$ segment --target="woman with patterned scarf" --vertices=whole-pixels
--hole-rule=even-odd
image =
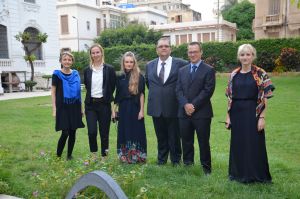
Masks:
[[[270,174],[266,149],[265,134],[265,123],[267,99],[273,96],[272,92],[274,88],[271,81],[266,73],[263,69],[253,65],[253,61],[256,57],[256,50],[251,44],[244,44],[239,47],[237,55],[241,65],[231,73],[226,91],[226,95],[228,99],[228,111],[226,121],[226,128],[231,130],[230,152],[229,163],[229,179],[244,183],[259,182],[267,183],[272,181]]]
[[[61,157],[65,144],[68,138],[68,143],[67,160],[72,160],[72,152],[75,144],[76,132],[77,128],[83,128],[84,126],[82,119],[81,97],[80,78],[78,71],[71,69],[74,59],[73,55],[68,52],[63,52],[60,57],[61,70],[54,70],[52,77],[52,88],[51,90],[52,98],[53,116],[56,120],[55,131],[63,131],[57,145],[57,156]]]

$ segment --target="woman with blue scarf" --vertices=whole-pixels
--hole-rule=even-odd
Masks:
[[[63,131],[57,145],[57,156],[61,157],[65,144],[68,138],[68,143],[67,160],[71,160],[76,137],[76,132],[77,128],[83,128],[84,126],[82,119],[81,96],[80,77],[78,71],[71,69],[74,59],[73,55],[68,52],[63,52],[60,57],[61,70],[54,70],[52,77],[52,88],[51,90],[52,98],[53,115],[56,119],[55,131]]]

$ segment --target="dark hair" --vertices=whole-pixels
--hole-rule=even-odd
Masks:
[[[195,42],[191,42],[187,45],[189,46],[187,47],[197,45],[199,48],[200,52],[202,52],[202,44],[199,42],[197,42],[193,41]]]

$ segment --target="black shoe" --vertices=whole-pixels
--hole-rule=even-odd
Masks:
[[[166,163],[167,162],[159,161],[158,160],[157,165],[165,165]]]
[[[207,168],[203,167],[203,171],[205,175],[210,175],[211,173],[211,168]]]
[[[68,156],[67,159],[68,161],[73,159],[73,156]]]
[[[194,162],[184,162],[184,166],[193,166],[194,164]]]

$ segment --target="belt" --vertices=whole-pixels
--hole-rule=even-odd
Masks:
[[[103,97],[99,98],[91,98],[91,101],[94,103],[100,103],[104,102],[104,101]]]

